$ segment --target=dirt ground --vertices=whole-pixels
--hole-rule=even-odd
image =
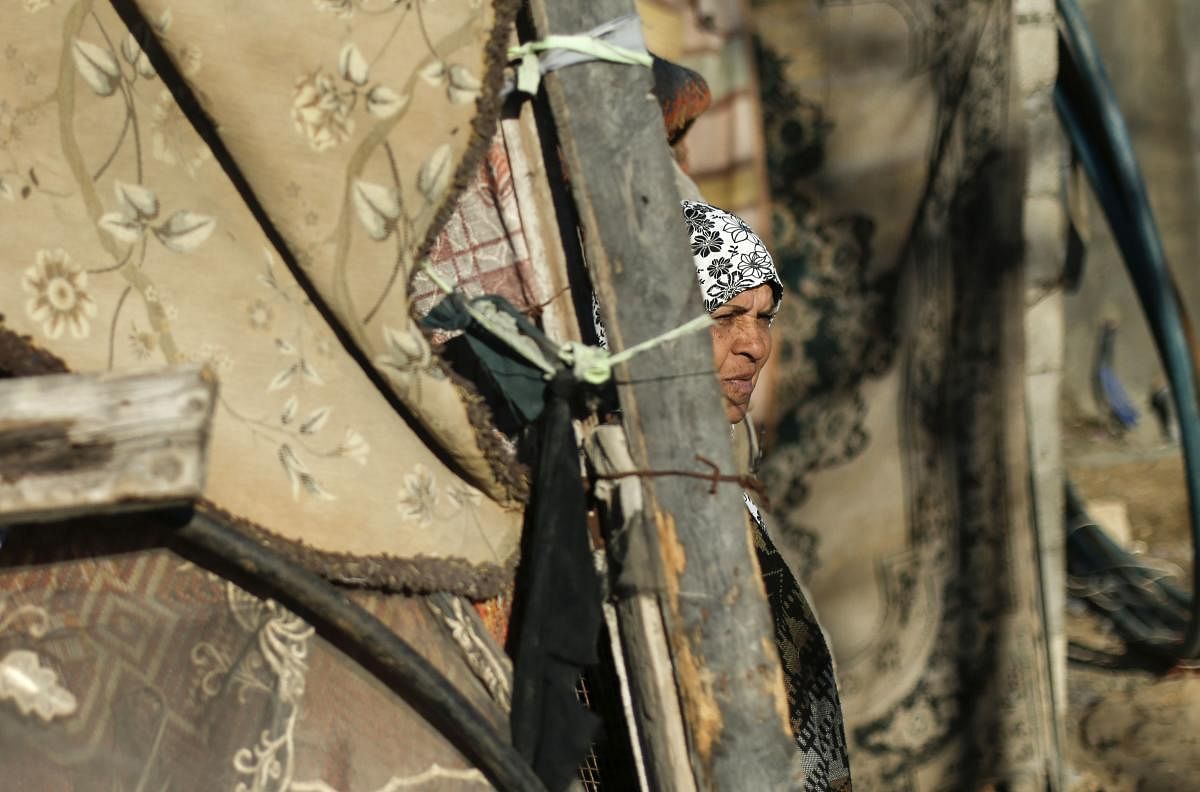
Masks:
[[[1067,728],[1070,773],[1069,792],[1200,792],[1200,668],[1167,668],[1130,652],[1105,619],[1095,614],[1081,600],[1069,599],[1067,621],[1069,648],[1068,685],[1069,713]],[[1127,548],[1171,575],[1188,591],[1191,586],[1191,543],[1181,457],[1176,446],[1128,442],[1091,423],[1078,422],[1065,425],[1064,450],[1069,474],[1086,501],[1121,501],[1127,510],[1130,541]]]

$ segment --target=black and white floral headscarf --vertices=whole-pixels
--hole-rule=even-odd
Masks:
[[[745,291],[768,283],[772,288],[776,306],[782,298],[783,289],[773,261],[764,243],[742,219],[726,211],[708,204],[686,200],[681,202],[683,217],[688,228],[692,253],[705,310],[711,312]]]
[[[685,200],[681,202],[684,222],[687,226],[697,278],[706,311],[710,313],[745,291],[767,283],[771,286],[776,307],[782,299],[783,288],[772,258],[760,237],[739,217],[707,203]],[[607,338],[599,313],[599,307],[594,294],[592,298],[593,320],[599,345],[607,350]]]

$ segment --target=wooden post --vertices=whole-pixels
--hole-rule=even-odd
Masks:
[[[643,478],[644,508],[640,529],[650,558],[639,560],[656,573],[637,588],[655,595],[650,613],[635,595],[622,609],[622,636],[632,662],[631,681],[642,706],[653,693],[664,694],[654,635],[660,621],[668,643],[676,690],[665,693],[678,699],[691,767],[680,768],[666,723],[641,723],[652,789],[767,790],[794,788],[802,776],[787,723],[786,702],[772,626],[739,487],[680,477]],[[595,61],[548,74],[544,81],[585,239],[585,252],[612,350],[618,351],[677,326],[703,312],[684,228],[670,151],[648,69]],[[688,469],[706,472],[698,454],[728,473],[735,473],[729,425],[721,407],[708,333],[699,333],[639,356],[616,372],[632,460],[641,470]],[[631,0],[531,0],[530,7],[536,36],[580,33],[635,10]],[[645,718],[670,714],[663,700]]]
[[[206,468],[205,456],[216,391],[215,378],[197,366],[187,366],[151,373],[123,376],[64,374],[0,380],[0,525],[65,519],[81,515],[157,508],[190,501],[202,495]]]

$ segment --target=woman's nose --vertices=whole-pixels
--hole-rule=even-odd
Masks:
[[[757,362],[765,358],[769,351],[769,329],[762,326],[762,323],[751,317],[740,317],[744,321],[739,321],[731,349],[732,353],[744,355]]]

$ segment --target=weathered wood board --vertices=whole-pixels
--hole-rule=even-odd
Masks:
[[[0,525],[56,520],[82,515],[154,508],[187,502],[201,496],[204,488],[207,444],[217,388],[215,376],[195,365],[120,377],[66,374],[0,380]]]
[[[739,487],[725,483],[711,492],[709,483],[681,477],[646,477],[644,518],[638,528],[646,533],[657,580],[642,582],[639,593],[655,592],[669,645],[695,786],[700,789],[781,789],[794,787],[795,754],[787,722],[785,696],[771,622]],[[648,69],[595,61],[547,74],[544,83],[585,239],[586,259],[612,350],[618,351],[680,325],[703,312],[680,211],[673,164]],[[700,333],[643,354],[618,369],[620,400],[634,463],[642,470],[705,470],[696,460],[699,454],[727,473],[735,472],[728,423],[721,408],[708,334]],[[635,12],[631,0],[591,0],[587,3],[534,1],[530,8],[537,37],[584,32],[601,23]],[[649,727],[643,731],[653,788],[680,789],[668,731]],[[621,627],[632,658],[647,656],[641,644],[653,634],[649,624],[628,622]],[[651,666],[635,661],[631,681],[638,697],[662,687]],[[643,609],[627,607],[621,615],[631,615]]]

